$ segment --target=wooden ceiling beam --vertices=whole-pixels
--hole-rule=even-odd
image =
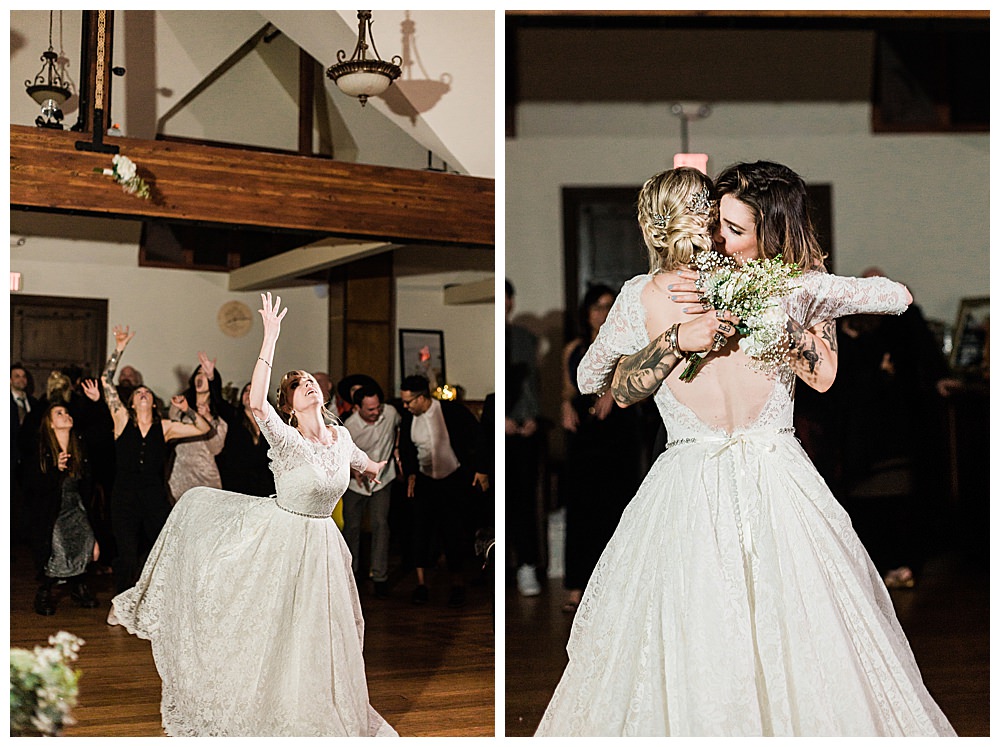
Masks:
[[[94,171],[111,167],[111,155],[77,150],[80,133],[10,125],[11,208],[67,212],[117,218],[203,222],[212,224],[319,232],[362,240],[401,243],[428,243],[489,248],[494,246],[494,180],[439,172],[385,167],[293,155],[192,144],[118,137],[112,138],[153,189],[153,200],[143,200],[125,193],[110,178]]]

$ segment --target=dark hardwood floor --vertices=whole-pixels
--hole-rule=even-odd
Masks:
[[[369,587],[362,591],[362,602],[366,623],[365,656],[370,702],[402,736],[493,736],[495,731],[495,692],[493,587],[477,584],[469,585],[467,606],[459,609],[447,608],[448,585],[447,573],[431,576],[431,603],[417,608],[409,602],[414,580],[412,573],[395,581],[389,599],[375,599]],[[101,603],[97,609],[79,609],[65,592],[59,600],[56,615],[46,617],[33,613],[34,575],[27,553],[16,549],[11,568],[10,646],[27,648],[46,643],[48,636],[64,629],[86,640],[76,664],[81,673],[79,703],[72,713],[78,723],[65,729],[65,736],[163,736],[160,719],[160,681],[151,654],[149,643],[105,622],[112,594],[109,575],[96,577],[92,585]]]
[[[989,737],[990,692],[989,687],[989,576],[987,563],[954,551],[929,561],[915,588],[890,592],[901,624],[908,637],[925,683],[960,736]],[[572,624],[572,616],[560,610],[565,596],[560,579],[549,579],[540,597],[522,598],[510,582],[506,586],[505,687],[505,733],[509,736],[532,736],[566,664],[565,644]]]

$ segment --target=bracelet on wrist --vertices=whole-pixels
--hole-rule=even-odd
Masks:
[[[271,366],[272,368],[271,363],[270,363],[266,360],[261,357],[260,357],[257,359],[266,364],[270,370]]]
[[[669,329],[667,341],[672,353],[680,360],[684,358],[684,354],[679,345],[678,338],[678,334],[680,323],[676,323]]]

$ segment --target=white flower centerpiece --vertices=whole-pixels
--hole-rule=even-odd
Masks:
[[[778,303],[778,299],[796,288],[792,280],[801,274],[800,268],[783,263],[780,256],[769,259],[752,259],[739,266],[733,259],[712,250],[696,252],[695,261],[699,274],[696,285],[705,301],[715,309],[728,310],[742,321],[735,327],[741,335],[739,346],[759,370],[772,371],[778,366],[788,352],[787,315]],[[691,381],[708,352],[697,352],[689,354],[687,365],[680,377],[682,381]]]
[[[142,199],[150,199],[151,195],[149,186],[142,178],[138,176],[136,164],[130,158],[117,153],[112,160],[112,168],[94,169],[94,171],[114,178],[115,182],[121,185],[125,193],[134,195]]]
[[[49,647],[36,646],[33,651],[17,648],[10,648],[10,736],[24,736],[35,734],[57,737],[65,726],[75,723],[70,714],[77,701],[79,674],[69,664],[77,659],[78,652],[84,641],[71,633],[60,631],[48,639]]]

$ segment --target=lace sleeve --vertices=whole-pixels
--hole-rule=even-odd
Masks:
[[[826,321],[855,314],[902,314],[908,306],[906,299],[907,293],[904,285],[883,277],[860,278],[839,276],[818,272],[807,272],[798,281],[799,287],[791,294],[782,299],[782,305],[790,317],[807,328]]]
[[[347,440],[347,453],[350,454],[350,468],[358,472],[364,472],[368,465],[369,459],[367,453],[362,450],[354,443],[349,430],[345,427],[337,427],[337,439],[343,438]]]
[[[262,420],[254,417],[272,450],[269,454],[272,459],[286,448],[291,437],[298,437],[297,430],[286,424],[270,404],[266,402],[266,417]]]
[[[600,394],[608,389],[616,365],[621,357],[641,350],[649,342],[643,340],[645,333],[639,296],[643,281],[649,276],[638,276],[624,284],[595,340],[588,348],[577,369],[577,385],[582,394]]]

